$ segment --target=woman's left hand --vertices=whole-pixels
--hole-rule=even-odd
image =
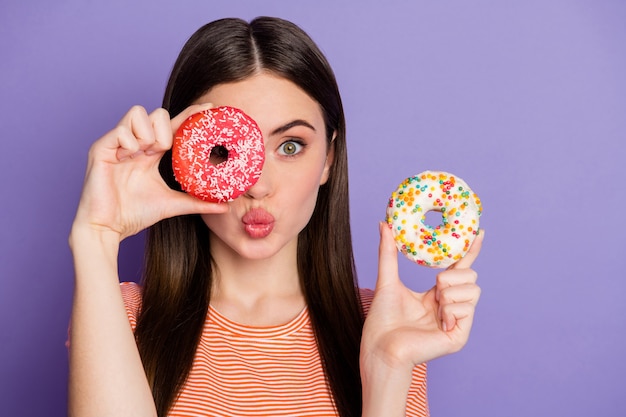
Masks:
[[[425,293],[416,293],[404,286],[399,277],[398,270],[398,252],[390,229],[384,222],[380,226],[381,240],[379,250],[379,269],[374,298],[364,326],[360,353],[361,369],[364,385],[375,377],[382,376],[410,383],[410,375],[415,365],[458,351],[465,345],[468,340],[473,321],[475,308],[480,296],[480,288],[476,285],[477,273],[470,268],[480,252],[484,231],[480,232],[466,255],[459,261],[437,275],[436,285]]]

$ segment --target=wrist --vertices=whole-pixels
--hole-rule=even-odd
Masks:
[[[109,264],[116,266],[121,238],[119,233],[109,230],[100,230],[84,224],[73,223],[68,240],[69,245],[75,260],[75,264],[86,259],[89,263],[107,260]]]
[[[370,360],[367,364],[361,363],[361,376],[363,391],[363,417],[380,417],[405,416],[406,410],[406,402],[412,379],[412,369],[400,369],[390,367],[382,361]]]
[[[75,221],[72,225],[70,232],[69,241],[70,248],[73,250],[80,248],[83,243],[97,244],[112,247],[118,247],[122,239],[121,234],[110,229],[101,228]]]

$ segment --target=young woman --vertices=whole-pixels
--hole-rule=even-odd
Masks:
[[[349,221],[346,140],[342,104],[332,69],[311,39],[294,24],[275,18],[258,18],[249,23],[236,19],[220,19],[201,28],[186,43],[173,69],[161,108],[149,114],[141,106],[130,109],[117,127],[95,142],[90,151],[84,188],[70,236],[76,274],[70,350],[70,416],[278,416],[384,416],[427,415],[425,361],[459,350],[467,341],[480,291],[471,264],[479,253],[482,233],[468,254],[452,268],[438,274],[436,285],[427,293],[414,293],[402,285],[397,273],[397,252],[389,228],[382,224],[376,292],[358,289],[354,268]],[[228,203],[207,203],[182,193],[172,174],[170,151],[173,133],[188,116],[203,109],[225,105],[239,108],[256,120],[265,139],[266,161],[259,181],[243,195]],[[148,228],[145,275],[141,286],[118,283],[117,256],[121,240]]]

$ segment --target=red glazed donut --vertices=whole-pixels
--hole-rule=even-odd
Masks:
[[[175,177],[184,191],[202,200],[214,202],[232,201],[255,184],[260,176],[265,157],[263,136],[256,122],[240,110],[232,107],[222,106],[197,113],[189,117],[180,127],[176,133],[172,149],[172,164]]]

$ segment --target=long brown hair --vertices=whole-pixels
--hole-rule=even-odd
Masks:
[[[361,386],[359,370],[359,350],[363,319],[353,259],[349,215],[345,122],[341,100],[334,74],[323,54],[305,32],[290,22],[276,18],[260,17],[248,23],[239,19],[222,19],[205,25],[192,35],[183,48],[173,68],[162,104],[174,116],[216,85],[245,79],[262,69],[292,81],[319,103],[325,120],[328,146],[334,146],[335,154],[328,181],[320,187],[316,207],[308,224],[298,237],[298,268],[326,377],[339,414],[344,417],[361,415]],[[198,215],[190,215],[163,220],[148,230],[142,306],[136,331],[139,350],[154,397],[159,415],[166,415],[189,373],[208,310],[212,277],[212,261],[209,244],[209,230]],[[171,165],[171,154],[167,153],[161,161],[160,172],[171,188],[180,189],[173,176]]]

